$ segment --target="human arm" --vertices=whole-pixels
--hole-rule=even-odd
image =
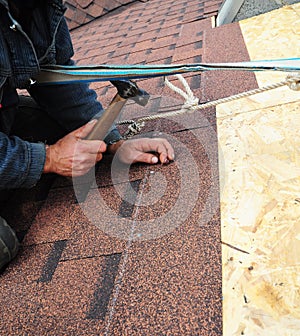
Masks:
[[[0,189],[27,188],[33,187],[41,177],[45,161],[45,146],[41,143],[31,143],[14,136],[9,137],[0,131]]]
[[[106,149],[105,142],[96,140],[93,141],[84,139],[94,126],[94,122],[91,122],[68,134],[53,145],[48,146],[42,143],[31,143],[23,140],[15,136],[9,137],[0,131],[0,190],[20,188],[30,188],[36,185],[41,177],[42,173],[55,173],[65,176],[79,176],[85,174],[97,162],[102,159],[102,155]]]
[[[88,83],[83,82],[78,82],[66,84],[40,85],[36,83],[30,87],[28,91],[42,109],[45,111],[68,132],[71,132],[85,124],[94,118],[99,118],[103,112],[103,108],[100,102],[98,101],[96,92],[90,88]],[[62,18],[56,32],[55,39],[55,53],[50,52],[49,48],[41,50],[40,46],[36,51],[39,58],[40,66],[46,66],[50,64],[69,66],[76,65],[73,60],[74,52],[71,38],[65,18]],[[116,127],[112,127],[105,139],[106,143],[117,142],[121,137]],[[49,37],[46,34],[45,38]]]
[[[48,112],[53,118],[69,131],[71,131],[87,122],[91,119],[96,117],[100,117],[103,111],[101,104],[98,102],[96,92],[90,89],[88,85],[84,83],[75,83],[77,84],[54,85],[45,86],[33,85],[29,92],[42,108]],[[123,149],[117,153],[118,157],[124,162],[129,161],[133,158],[134,162],[145,162],[154,163],[158,161],[157,157],[149,152],[157,152],[159,155],[159,160],[163,163],[174,158],[174,152],[170,145],[163,139],[152,139],[136,140],[123,142],[117,129],[113,126],[105,140],[108,145],[108,151],[113,153],[118,146],[124,143]],[[64,20],[57,33],[56,60],[57,64],[68,65],[75,65],[71,58],[73,55],[72,51],[65,53],[70,49],[65,47],[66,43],[71,45],[71,39],[66,35],[67,28]],[[64,33],[59,33],[65,31]]]

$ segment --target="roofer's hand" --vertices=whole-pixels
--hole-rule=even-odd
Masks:
[[[83,175],[89,171],[94,164],[102,159],[102,155],[106,150],[106,145],[103,141],[97,140],[84,140],[94,127],[96,120],[93,121],[68,134],[53,145],[47,147],[46,152],[46,159],[43,173],[50,173],[50,172],[65,176],[78,176]]]
[[[108,148],[109,151],[116,154],[119,160],[124,163],[129,164],[140,162],[155,164],[159,162],[163,163],[167,163],[172,160],[174,160],[174,151],[172,147],[169,142],[165,139],[161,138],[138,138],[125,141],[121,141],[115,144],[115,147]],[[157,155],[153,154],[157,152]]]

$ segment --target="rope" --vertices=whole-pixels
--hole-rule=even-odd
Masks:
[[[182,108],[183,109],[192,109],[194,110],[199,104],[199,99],[194,97],[193,93],[188,84],[182,75],[176,75],[176,76],[184,87],[186,91],[187,92],[185,92],[178,87],[177,87],[173,84],[166,78],[165,77],[165,82],[167,86],[175,92],[181,95],[185,100],[185,102]]]
[[[195,98],[188,84],[182,75],[176,75],[176,76],[182,84],[186,90],[185,92],[171,83],[165,78],[166,85],[184,98],[185,98],[185,102],[180,110],[142,117],[136,120],[126,120],[118,122],[117,121],[117,125],[122,125],[129,124],[128,130],[123,137],[128,138],[140,132],[144,126],[145,122],[163,118],[167,118],[193,112],[198,110],[202,110],[207,108],[216,106],[220,104],[227,103],[236,100],[282,87],[287,86],[292,90],[296,91],[300,91],[300,73],[287,76],[286,80],[273,84],[268,85],[264,87],[255,89],[238,94],[223,98],[203,104],[199,105],[199,101],[198,98]]]
[[[298,74],[292,74],[288,75],[286,80],[287,82],[288,87],[292,90],[296,91],[300,91],[300,73],[296,73]]]

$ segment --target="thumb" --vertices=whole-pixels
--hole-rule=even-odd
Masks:
[[[91,132],[95,125],[97,121],[98,120],[94,119],[92,120],[86,124],[82,126],[76,130],[74,132],[75,137],[82,139],[83,139]]]
[[[158,163],[159,160],[158,160],[157,156],[154,155],[149,153],[144,153],[140,154],[140,155],[136,157],[135,162],[141,162],[150,164],[154,164]]]

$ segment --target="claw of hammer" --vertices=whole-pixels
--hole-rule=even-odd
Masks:
[[[138,104],[145,107],[149,100],[150,96],[147,92],[139,88],[135,82],[127,80],[119,80],[110,82],[117,88],[118,92],[113,99],[96,124],[91,132],[86,139],[93,140],[103,140],[116,119],[120,113],[127,100],[130,99],[134,100]]]

